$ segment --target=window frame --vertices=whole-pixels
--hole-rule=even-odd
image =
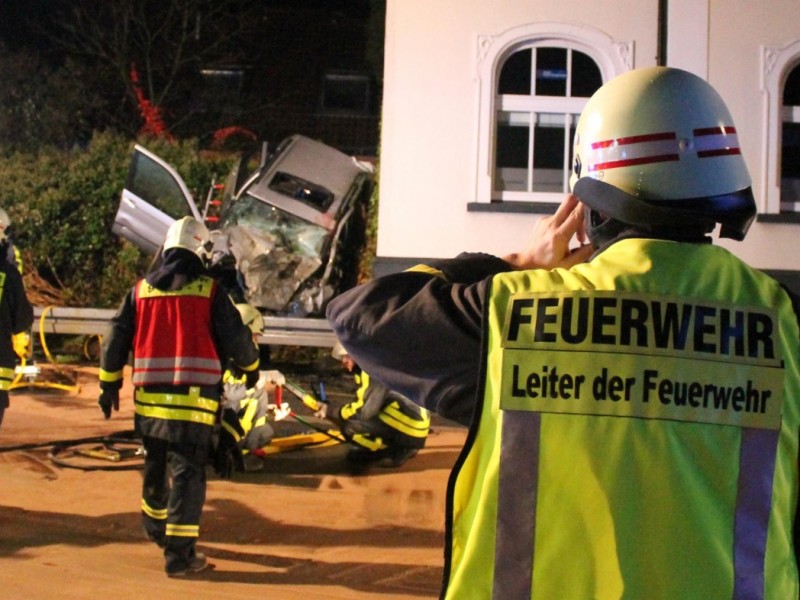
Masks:
[[[476,211],[494,210],[520,212],[545,212],[562,201],[563,193],[549,192],[501,192],[502,199],[494,199],[495,157],[498,118],[501,112],[508,112],[512,106],[530,106],[531,98],[536,98],[537,106],[551,107],[558,110],[536,112],[550,112],[566,115],[580,114],[573,109],[583,107],[589,98],[529,96],[518,102],[497,93],[500,72],[505,62],[513,53],[526,48],[541,47],[558,47],[578,51],[592,59],[599,69],[602,83],[632,68],[634,43],[616,41],[606,34],[588,26],[553,22],[527,24],[510,29],[498,35],[480,34],[476,37],[477,125],[473,199],[467,210]]]
[[[781,212],[781,164],[783,147],[782,140],[782,131],[784,120],[784,115],[788,112],[783,104],[784,87],[789,74],[796,68],[800,68],[800,39],[781,47],[761,46],[761,65],[762,69],[761,86],[764,103],[763,120],[765,135],[763,151],[762,205],[757,220],[762,221],[800,221],[800,210]],[[800,123],[800,116],[796,107],[790,111],[798,117],[790,122]]]

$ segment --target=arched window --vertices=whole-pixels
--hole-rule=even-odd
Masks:
[[[800,215],[800,40],[781,48],[762,48],[762,91],[766,101],[765,119],[764,184],[763,197],[767,200],[763,209],[763,220],[771,220],[769,215],[785,215],[794,221]]]
[[[562,193],[567,190],[571,160],[571,143],[578,117],[586,101],[602,83],[600,71],[595,62],[583,52],[569,48],[534,45],[516,50],[504,62],[499,74],[495,150],[495,169],[492,199],[499,200],[516,196],[506,192],[553,192]]]
[[[781,212],[800,212],[800,66],[795,65],[788,73],[783,89],[782,112],[780,176],[781,185],[780,200]]]
[[[554,23],[550,24],[533,24],[513,29],[499,36],[481,36],[479,40],[479,135],[477,159],[476,204],[469,207],[474,210],[487,210],[487,204],[508,203],[556,204],[568,189],[573,136],[578,117],[588,99],[596,89],[613,76],[631,68],[631,44],[617,44],[603,34],[589,28]]]

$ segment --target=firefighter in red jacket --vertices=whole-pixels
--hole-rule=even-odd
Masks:
[[[110,322],[103,344],[100,369],[100,405],[106,418],[118,408],[124,368],[132,351],[133,358],[132,382],[135,388],[135,429],[141,435],[146,453],[141,506],[143,525],[147,537],[164,549],[167,576],[180,576],[199,571],[207,566],[207,558],[195,549],[206,491],[206,466],[218,422],[222,364],[234,364],[254,386],[258,378],[258,350],[232,301],[218,284],[206,274],[202,257],[207,250],[209,235],[207,228],[197,220],[186,217],[175,222],[168,231],[162,250],[162,262],[133,287]],[[217,456],[224,454],[231,444],[223,429],[220,433]]]

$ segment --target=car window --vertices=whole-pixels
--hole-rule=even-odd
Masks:
[[[141,152],[135,152],[128,174],[126,189],[154,207],[175,219],[185,216],[192,216],[192,212],[188,204],[184,193],[177,182],[163,166]]]
[[[316,209],[321,212],[325,212],[332,203],[334,198],[333,193],[324,187],[305,180],[291,174],[279,171],[274,175],[269,184],[270,189],[292,198],[300,201]]]

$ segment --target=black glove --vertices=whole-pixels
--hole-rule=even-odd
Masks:
[[[245,374],[246,379],[245,381],[245,385],[247,389],[251,389],[255,387],[259,380],[260,376],[258,369],[255,369],[251,371],[246,371]]]
[[[119,410],[119,389],[102,389],[98,402],[99,405],[106,419],[111,418],[112,406],[115,411]]]
[[[224,479],[230,479],[235,471],[244,471],[244,464],[242,452],[233,436],[228,431],[223,428],[220,432],[219,438],[213,459],[213,467],[218,476]]]

